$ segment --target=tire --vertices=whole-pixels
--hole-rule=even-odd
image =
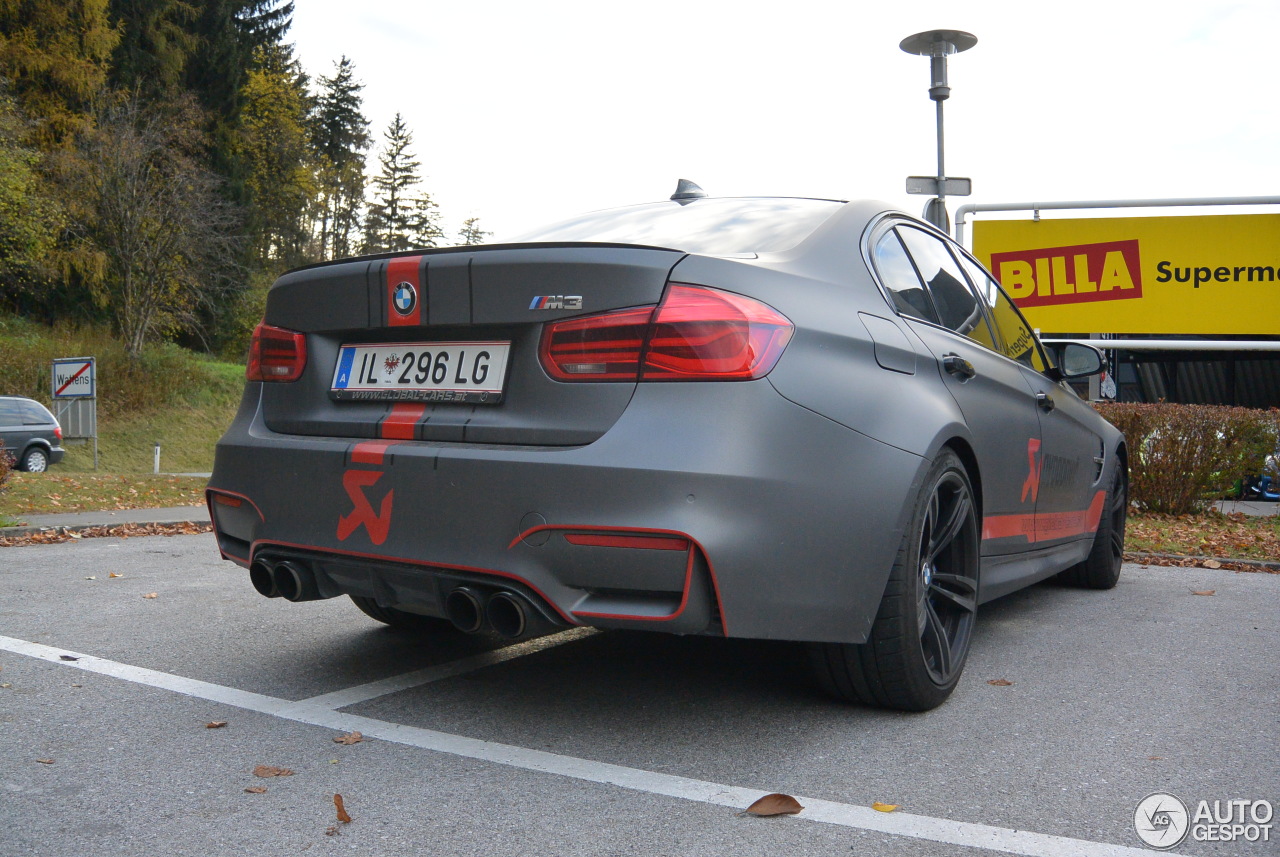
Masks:
[[[444,619],[416,614],[381,605],[374,599],[350,594],[351,599],[357,607],[368,616],[397,630],[419,633],[432,633],[453,629],[452,624]]]
[[[934,462],[920,492],[866,644],[812,644],[809,652],[819,683],[832,695],[847,701],[906,711],[926,711],[945,702],[960,678],[969,649],[977,605],[980,531],[971,481],[960,459],[946,448]]]
[[[1122,459],[1117,466],[1105,499],[1102,513],[1090,553],[1084,561],[1059,574],[1059,578],[1067,584],[1091,589],[1106,590],[1116,586],[1121,572],[1128,506],[1126,469]]]
[[[49,461],[48,455],[41,447],[30,447],[23,455],[19,467],[22,470],[35,473],[44,472],[48,469]]]

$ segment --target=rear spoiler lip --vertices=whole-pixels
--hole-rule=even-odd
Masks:
[[[688,253],[676,247],[610,242],[517,242],[513,243],[469,245],[439,248],[426,248],[350,257],[319,262],[290,269],[281,275],[356,262],[369,262],[404,257],[437,255],[472,252],[546,248],[551,249],[591,248],[640,249],[679,253]]]

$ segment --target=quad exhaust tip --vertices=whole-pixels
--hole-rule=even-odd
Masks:
[[[484,625],[485,615],[481,594],[468,587],[458,587],[447,594],[445,601],[446,616],[458,630],[469,634],[479,632]]]
[[[256,559],[250,566],[250,580],[257,593],[269,598],[282,597],[291,602],[316,600],[320,597],[314,573],[306,565],[290,560],[275,562],[263,559]]]
[[[465,633],[472,634],[482,631],[487,626],[502,637],[510,639],[517,639],[543,635],[555,627],[522,595],[513,591],[501,590],[489,594],[471,587],[463,586],[454,589],[447,594],[444,605],[447,618],[459,630]]]
[[[486,605],[486,617],[493,628],[501,636],[512,639],[525,635],[528,624],[527,614],[523,600],[511,593],[501,591],[490,597]]]
[[[282,596],[275,584],[273,573],[273,565],[262,560],[255,560],[251,565],[249,571],[251,583],[257,592],[265,597],[273,598]]]

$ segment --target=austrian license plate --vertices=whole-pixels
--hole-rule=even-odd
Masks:
[[[341,346],[331,386],[331,397],[341,400],[446,402],[496,404],[502,399],[510,346],[508,341],[358,344]]]

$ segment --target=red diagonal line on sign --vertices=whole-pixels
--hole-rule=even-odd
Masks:
[[[91,364],[86,363],[59,388],[54,393],[55,396],[59,395],[81,375],[85,373],[89,368]]]

